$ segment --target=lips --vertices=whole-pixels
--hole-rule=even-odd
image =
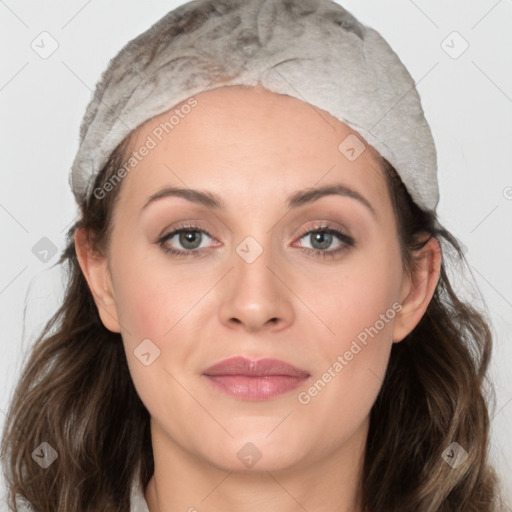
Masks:
[[[252,400],[265,400],[292,390],[304,383],[311,376],[308,372],[300,369],[283,361],[275,359],[266,359],[252,360],[242,357],[234,357],[220,362],[206,369],[203,374],[215,388],[239,399]]]

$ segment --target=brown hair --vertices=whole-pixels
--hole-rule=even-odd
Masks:
[[[130,484],[140,463],[142,486],[146,486],[154,470],[148,412],[137,394],[130,375],[120,334],[107,330],[101,322],[95,303],[77,260],[73,236],[76,228],[86,229],[95,248],[102,253],[107,246],[112,228],[112,214],[121,186],[117,186],[101,200],[92,194],[80,204],[81,218],[67,233],[67,246],[58,263],[66,263],[69,276],[64,302],[47,324],[34,346],[15,390],[4,429],[2,456],[9,492],[9,505],[15,509],[15,496],[23,497],[38,511],[80,512],[94,510],[123,512],[129,509]],[[394,344],[383,386],[372,409],[361,485],[365,510],[369,512],[490,512],[498,509],[497,477],[487,461],[489,438],[489,416],[484,394],[485,376],[491,353],[491,334],[483,315],[458,299],[449,282],[443,257],[440,278],[434,295],[422,320],[402,342]],[[413,201],[394,169],[383,159],[383,167],[396,216],[404,263],[409,270],[413,264],[412,252],[421,247],[419,234],[434,236],[442,243],[443,255],[450,245],[462,262],[463,255],[457,242],[437,221],[435,214],[421,210]],[[118,146],[97,178],[94,188],[104,185],[124,161],[129,138]],[[32,458],[31,453],[44,440],[58,452],[58,459],[44,471]],[[442,453],[454,440],[468,452],[467,460],[454,470],[442,459]]]

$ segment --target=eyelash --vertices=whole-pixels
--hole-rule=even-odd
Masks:
[[[324,258],[331,258],[336,256],[347,249],[355,246],[355,242],[353,238],[340,230],[323,224],[307,229],[299,235],[299,240],[312,233],[320,232],[337,236],[344,245],[334,250],[324,250],[305,248],[301,249],[307,253],[314,253],[314,255]],[[166,254],[170,254],[177,257],[195,257],[202,251],[201,249],[183,250],[179,250],[166,246],[165,243],[176,235],[182,232],[200,232],[212,238],[208,232],[194,225],[181,225],[163,236],[156,242]]]

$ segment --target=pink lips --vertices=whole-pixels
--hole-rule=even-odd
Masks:
[[[208,368],[203,373],[214,386],[226,393],[241,399],[252,400],[264,400],[294,389],[304,383],[310,376],[308,372],[299,369],[283,361],[272,359],[251,360],[243,357],[234,357],[222,361]]]

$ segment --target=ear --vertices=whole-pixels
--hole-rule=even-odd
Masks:
[[[99,254],[92,246],[87,232],[81,228],[77,228],[74,235],[75,248],[79,264],[90,289],[97,307],[102,322],[106,328],[113,332],[120,332],[120,328],[111,278],[107,258],[103,255]]]
[[[402,308],[396,317],[393,333],[393,341],[398,342],[405,338],[414,328],[418,324],[425,312],[433,296],[437,283],[439,279],[442,256],[441,250],[438,242],[436,238],[432,236],[424,246],[413,254],[413,270],[405,276],[400,293]]]

